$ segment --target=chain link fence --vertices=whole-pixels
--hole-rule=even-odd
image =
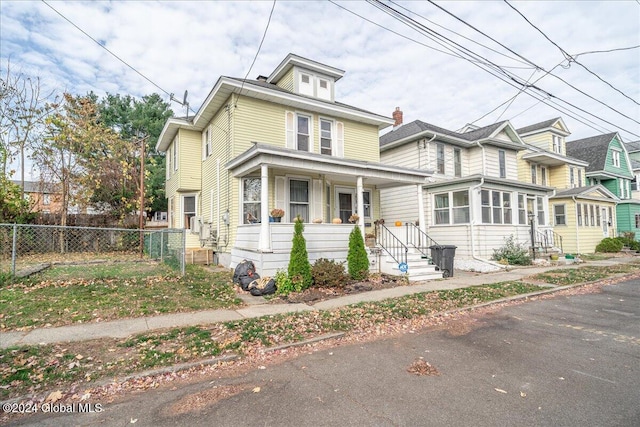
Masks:
[[[37,269],[44,265],[71,263],[84,263],[91,264],[97,261],[117,261],[154,260],[163,262],[184,275],[185,267],[185,231],[180,229],[143,230],[133,229],[85,227],[70,227],[39,225],[11,224],[0,224],[0,274],[20,277],[26,275],[32,270]]]

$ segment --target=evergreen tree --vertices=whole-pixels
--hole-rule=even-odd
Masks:
[[[360,228],[356,225],[350,234],[349,239],[349,248],[347,258],[348,268],[348,272],[351,278],[355,280],[361,280],[367,278],[369,271],[369,262],[362,235]]]
[[[304,229],[304,225],[302,219],[298,216],[294,223],[294,233],[292,243],[292,247],[288,269],[288,275],[291,280],[303,290],[309,287],[312,283],[311,266],[309,262],[307,249],[306,248],[306,241],[302,233]]]

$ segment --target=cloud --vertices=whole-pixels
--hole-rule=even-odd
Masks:
[[[0,60],[4,66],[10,56],[12,64],[42,78],[48,86],[77,93],[122,93],[139,97],[157,91],[168,101],[171,92],[179,99],[187,88],[191,107],[199,107],[220,75],[244,77],[253,61],[273,3],[269,2],[50,2],[53,7],[154,83],[151,83],[97,45],[43,3],[2,0],[0,23]],[[405,121],[420,119],[452,130],[481,117],[519,92],[520,85],[503,76],[507,83],[463,59],[435,51],[394,34],[389,29],[441,50],[447,49],[367,3],[338,1],[339,5],[375,22],[377,26],[327,1],[278,1],[261,52],[248,78],[269,74],[289,52],[346,70],[345,76],[336,86],[337,100],[389,116],[398,105],[404,112]],[[525,61],[427,2],[386,2],[434,31],[497,65],[513,67],[527,67],[527,60],[549,70],[565,59],[561,52],[503,2],[466,2],[437,3],[527,59]],[[633,2],[511,2],[557,44],[571,54],[640,45],[640,21],[637,4]],[[556,110],[523,93],[505,110],[506,104],[476,123],[482,125],[509,118],[519,127],[562,115],[576,139],[618,129],[626,141],[640,139],[640,125],[581,94],[550,75],[535,84],[555,97],[545,101],[556,104]],[[628,95],[640,102],[640,49],[579,56],[578,60]],[[640,117],[639,106],[612,89],[574,63],[568,68],[556,67],[553,73],[632,118]],[[523,83],[533,72],[531,68],[505,68]],[[503,53],[496,53],[459,36],[455,32]],[[593,115],[589,115],[563,103],[563,99]],[[545,74],[541,71],[535,72],[530,82]],[[181,106],[173,104],[175,110],[181,112]]]

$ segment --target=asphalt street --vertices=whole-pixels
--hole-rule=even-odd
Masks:
[[[91,425],[108,426],[319,426],[326,425],[357,426],[640,426],[640,281],[635,280],[604,287],[602,293],[556,297],[512,306],[462,322],[454,322],[444,328],[361,344],[340,346],[310,354],[264,369],[253,370],[239,377],[186,385],[173,390],[161,390],[129,395],[122,402],[104,405],[104,411],[96,414],[49,416],[42,414],[18,421],[18,425],[59,426]],[[406,370],[420,358],[433,366],[440,374],[420,376]]]

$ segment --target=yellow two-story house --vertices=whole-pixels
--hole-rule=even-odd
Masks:
[[[553,226],[553,233],[539,235],[539,239],[546,239],[549,245],[560,249],[566,253],[593,253],[597,244],[605,237],[613,237],[615,232],[615,211],[618,198],[602,185],[586,185],[586,170],[588,162],[566,155],[566,139],[570,133],[564,121],[558,117],[516,130],[520,137],[526,144],[527,149],[518,153],[518,162],[519,180],[554,187],[555,193],[549,200],[549,210]]]
[[[251,80],[221,76],[194,117],[167,120],[156,148],[166,153],[167,171],[166,182],[170,228],[188,228],[187,251],[195,252],[202,248],[212,251],[217,264],[232,267],[245,258],[253,261],[261,275],[271,275],[288,265],[295,217],[301,217],[306,224],[304,233],[311,262],[322,257],[340,261],[346,259],[349,233],[357,225],[364,234],[380,213],[379,189],[401,185],[421,186],[429,175],[424,171],[384,165],[379,162],[378,132],[394,122],[389,118],[339,102],[335,98],[337,84],[345,72],[337,68],[289,53],[270,75]],[[356,225],[348,223],[353,214],[359,215]],[[283,217],[274,216],[274,209],[283,211]],[[415,192],[407,197],[418,197]]]

